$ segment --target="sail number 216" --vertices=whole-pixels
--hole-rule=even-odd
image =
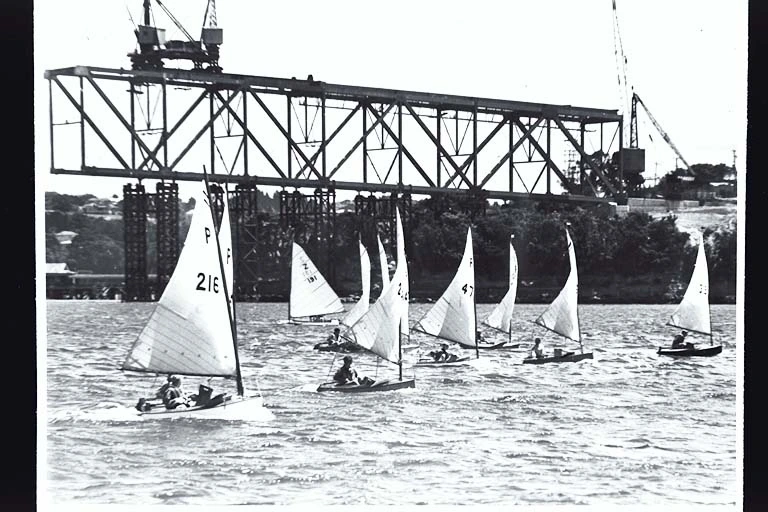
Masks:
[[[197,284],[196,290],[205,291],[212,291],[215,293],[219,293],[219,276],[214,276],[200,272],[197,276],[199,280]]]

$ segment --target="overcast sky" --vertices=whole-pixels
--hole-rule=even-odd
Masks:
[[[218,25],[225,30],[220,62],[225,72],[280,77],[307,77],[333,83],[622,110],[614,51],[613,13],[610,0],[558,0],[456,1],[390,0],[386,2],[282,0],[276,3],[250,0],[218,0]],[[628,60],[628,80],[689,163],[731,163],[737,150],[737,168],[744,170],[746,138],[747,1],[617,0],[622,42]],[[35,4],[35,59],[36,173],[42,189],[72,194],[93,193],[102,197],[119,194],[127,180],[49,175],[48,96],[44,70],[77,65],[130,68],[127,53],[136,49],[133,21],[140,22],[142,0],[38,0]],[[660,173],[674,166],[675,157],[642,113],[640,117],[640,145],[648,150],[646,178],[652,178],[657,162]],[[165,0],[166,5],[194,36],[199,34],[206,0]],[[169,39],[181,36],[157,8],[156,23],[167,29]]]

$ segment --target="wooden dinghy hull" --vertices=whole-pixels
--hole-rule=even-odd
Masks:
[[[172,409],[167,409],[163,406],[153,407],[148,410],[139,411],[140,416],[148,418],[172,418],[191,417],[195,418],[206,417],[219,417],[226,412],[230,412],[233,408],[238,412],[247,408],[251,410],[264,409],[263,400],[261,396],[255,396],[243,397],[228,395],[218,395],[204,404],[190,407],[179,407]]]
[[[335,352],[342,353],[359,352],[363,348],[358,345],[345,344],[343,345],[329,345],[326,343],[319,343],[314,346],[314,349],[323,352]]]
[[[505,341],[495,343],[482,343],[478,344],[478,348],[484,350],[492,350],[504,348],[518,348],[521,344],[509,344]],[[462,349],[470,349],[474,350],[475,346],[459,344]]]
[[[317,326],[340,325],[340,321],[338,319],[316,320],[305,320],[292,319],[288,320],[278,320],[278,324],[300,325]]]
[[[684,348],[674,349],[666,347],[659,347],[657,353],[659,355],[664,355],[676,357],[686,357],[699,356],[710,357],[722,353],[722,345],[703,348]]]
[[[585,353],[571,354],[560,356],[551,356],[540,358],[527,358],[523,360],[523,364],[539,364],[552,363],[577,362],[586,359],[593,359],[593,352]]]
[[[357,393],[383,391],[389,391],[407,388],[415,388],[415,379],[409,379],[407,380],[380,380],[368,385],[363,385],[351,384],[339,385],[335,382],[327,382],[320,385],[317,389],[318,392],[325,392],[329,391],[347,393]]]
[[[435,361],[431,359],[421,359],[416,362],[414,366],[423,367],[432,367],[455,366],[464,365],[470,360],[470,356],[465,356],[449,361]]]

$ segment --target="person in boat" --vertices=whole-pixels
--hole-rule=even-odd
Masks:
[[[333,333],[329,335],[326,341],[328,345],[337,345],[341,343],[340,328],[336,327],[335,329],[334,327]]]
[[[342,385],[350,383],[359,384],[358,376],[356,370],[351,367],[353,360],[351,356],[348,355],[343,358],[343,363],[342,367],[338,369],[333,378],[338,385]]]
[[[481,332],[482,331],[476,331],[476,341],[478,344],[481,343],[485,343],[486,341],[486,340]]]
[[[689,348],[693,348],[695,344],[684,341],[688,335],[687,331],[683,330],[680,334],[676,335],[673,340],[671,348],[676,349]]]
[[[168,376],[167,374],[166,382],[162,385],[160,387],[157,391],[155,395],[155,398],[163,399],[164,396],[166,392],[171,385],[171,382],[172,376],[170,373]]]
[[[545,357],[545,353],[541,347],[541,341],[538,337],[534,339],[534,344],[529,355],[529,358],[535,356],[537,359]]]
[[[448,344],[443,343],[440,347],[440,350],[432,351],[429,354],[435,362],[447,362],[455,359],[456,356],[448,352]]]
[[[372,385],[375,381],[368,377],[359,378],[356,371],[351,366],[354,359],[348,355],[343,358],[343,366],[334,374],[334,381],[339,385],[343,385],[353,383],[362,386],[367,386]]]
[[[170,377],[170,384],[165,392],[163,396],[163,402],[167,409],[174,409],[180,406],[189,407],[191,399],[183,390],[182,387],[181,377],[174,375]]]

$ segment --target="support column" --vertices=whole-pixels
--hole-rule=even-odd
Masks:
[[[127,183],[123,188],[123,205],[125,272],[125,288],[124,301],[128,302],[145,301],[149,299],[146,252],[147,254],[147,197],[143,185],[139,184],[135,186]]]
[[[156,187],[156,194],[154,198],[154,207],[157,226],[156,242],[157,246],[157,280],[155,288],[157,300],[164,290],[175,268],[179,254],[179,206],[178,183],[171,183],[159,182]]]

